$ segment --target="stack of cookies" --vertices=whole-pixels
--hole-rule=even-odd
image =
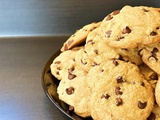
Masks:
[[[50,67],[52,73],[60,82],[57,91],[60,99],[69,105],[69,109],[82,117],[91,117],[95,120],[156,120],[160,119],[160,68],[160,8],[156,8],[144,6],[137,6],[133,7],[129,6],[124,6],[121,10],[117,10],[109,14],[100,22],[89,24],[78,30],[66,41],[61,49],[61,54],[54,59]]]

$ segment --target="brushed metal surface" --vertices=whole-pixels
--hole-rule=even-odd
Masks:
[[[84,25],[94,21],[99,21],[103,19],[106,15],[114,10],[122,8],[125,4],[132,5],[146,5],[150,6],[159,7],[160,6],[160,2],[157,0],[102,0],[98,0],[100,1],[92,0],[80,0],[82,1],[76,0],[14,0],[16,1],[10,0],[0,0],[0,36],[37,36],[42,35],[40,36],[53,35],[64,35],[73,33],[75,30],[83,26]]]
[[[46,63],[53,53],[58,50],[66,38],[67,37],[29,37],[31,38],[1,39],[0,42],[0,97],[0,120],[67,120],[67,117],[54,107],[49,100],[45,94],[42,87],[41,80],[42,71]]]

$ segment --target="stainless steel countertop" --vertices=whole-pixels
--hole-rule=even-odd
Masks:
[[[102,20],[106,15],[114,10],[120,9],[125,5],[144,5],[153,6],[157,7],[160,6],[160,2],[157,0],[105,0],[101,0],[97,2],[96,0],[80,0],[82,1],[74,0],[14,0],[16,1],[10,0],[0,0],[0,36],[27,36],[32,35],[30,36],[59,35],[70,34],[82,26],[91,22],[98,21]]]
[[[41,81],[41,77],[42,71],[47,61],[55,51],[57,51],[62,43],[67,37],[34,37],[30,38],[18,38],[4,39],[0,40],[0,77],[0,120],[56,120],[63,120],[67,118],[56,108],[51,103],[43,91]]]
[[[146,5],[151,6],[160,7],[160,2],[157,0],[138,0],[140,1],[132,0],[107,0],[103,1],[91,0],[80,0],[82,1],[74,0],[14,0],[16,1],[8,0],[0,0],[0,120],[67,120],[67,117],[63,114],[55,107],[52,104],[46,96],[43,90],[41,82],[41,77],[42,71],[48,59],[61,47],[63,42],[69,37],[65,35],[69,35],[86,24],[96,21],[102,20],[106,15],[112,11],[120,8],[127,4],[132,5]]]

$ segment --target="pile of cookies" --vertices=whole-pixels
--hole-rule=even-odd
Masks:
[[[109,14],[100,22],[89,24],[78,30],[66,41],[61,49],[61,54],[54,59],[50,67],[52,73],[60,82],[57,91],[60,99],[69,105],[69,110],[73,111],[78,115],[82,117],[91,117],[95,120],[156,120],[160,119],[160,77],[159,79],[160,71],[160,8],[156,8],[144,6],[137,6],[133,7],[129,6],[124,6],[121,10],[117,10]]]

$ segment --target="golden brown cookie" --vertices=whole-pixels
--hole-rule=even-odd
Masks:
[[[141,65],[143,63],[142,59],[139,54],[138,48],[129,49],[123,48],[115,48],[116,52],[121,56],[121,60],[122,59],[125,61],[131,62],[137,65]]]
[[[75,55],[75,61],[79,67],[81,67],[84,71],[88,72],[94,64],[93,60],[89,58],[88,54],[85,52],[84,48],[80,49],[82,50],[77,51],[77,53]]]
[[[98,36],[100,35],[96,32],[98,32],[98,28],[94,30],[87,36],[85,47],[84,45],[84,50],[90,59],[96,64],[97,64],[108,61],[109,60],[114,58],[118,59],[120,56],[112,47],[108,46],[108,44],[102,41],[101,40],[101,36]]]
[[[92,32],[89,33],[87,37],[85,47],[84,45],[84,50],[88,56],[93,61],[98,64],[101,62],[105,62],[112,59],[120,59],[124,61],[135,63],[137,65],[138,65],[142,64],[142,60],[138,53],[139,53],[138,49],[137,48],[131,49],[120,48],[116,48],[109,46],[107,42],[103,41],[102,38],[98,32],[99,28],[94,29]]]
[[[145,78],[141,75],[137,66],[131,63],[124,62],[124,61],[117,60],[115,61],[110,61],[106,63],[102,64],[91,69],[88,75],[91,79],[87,79],[88,83],[92,89],[91,104],[91,116],[96,120],[104,120],[104,118],[107,120],[137,120],[137,118],[140,120],[145,120],[150,114],[153,108],[154,104],[154,96],[152,88],[150,84]]]
[[[113,47],[124,48],[134,48],[138,46],[140,44],[149,44],[153,43],[158,42],[160,41],[160,9],[158,8],[149,7],[143,6],[137,6],[133,7],[129,6],[125,6],[118,12],[114,12],[105,17],[100,26],[99,32],[97,33],[101,34],[102,37],[104,41],[108,42],[109,45]]]
[[[76,47],[70,50],[68,50],[64,52],[60,53],[60,55],[55,58],[50,66],[52,75],[53,75],[59,80],[61,80],[66,73],[69,73],[67,72],[69,68],[72,64],[75,64],[75,55],[77,52],[78,51],[83,48],[81,47]]]
[[[61,80],[57,90],[59,97],[59,99],[63,101],[73,108],[72,111],[74,112],[78,115],[82,117],[89,117],[90,115],[90,104],[89,104],[91,93],[91,89],[86,82],[87,77],[83,75],[75,74],[77,76],[72,79],[64,78]],[[80,68],[79,71],[81,70]]]
[[[157,82],[159,78],[159,76],[156,72],[149,68],[146,64],[143,64],[139,66],[140,72],[143,76],[144,74],[145,79],[149,81],[148,82],[152,85],[152,87],[155,89]]]
[[[139,47],[140,51],[140,54],[142,57],[143,62],[149,66],[149,67],[160,75],[160,43],[153,43],[155,44],[146,45],[142,45]]]

